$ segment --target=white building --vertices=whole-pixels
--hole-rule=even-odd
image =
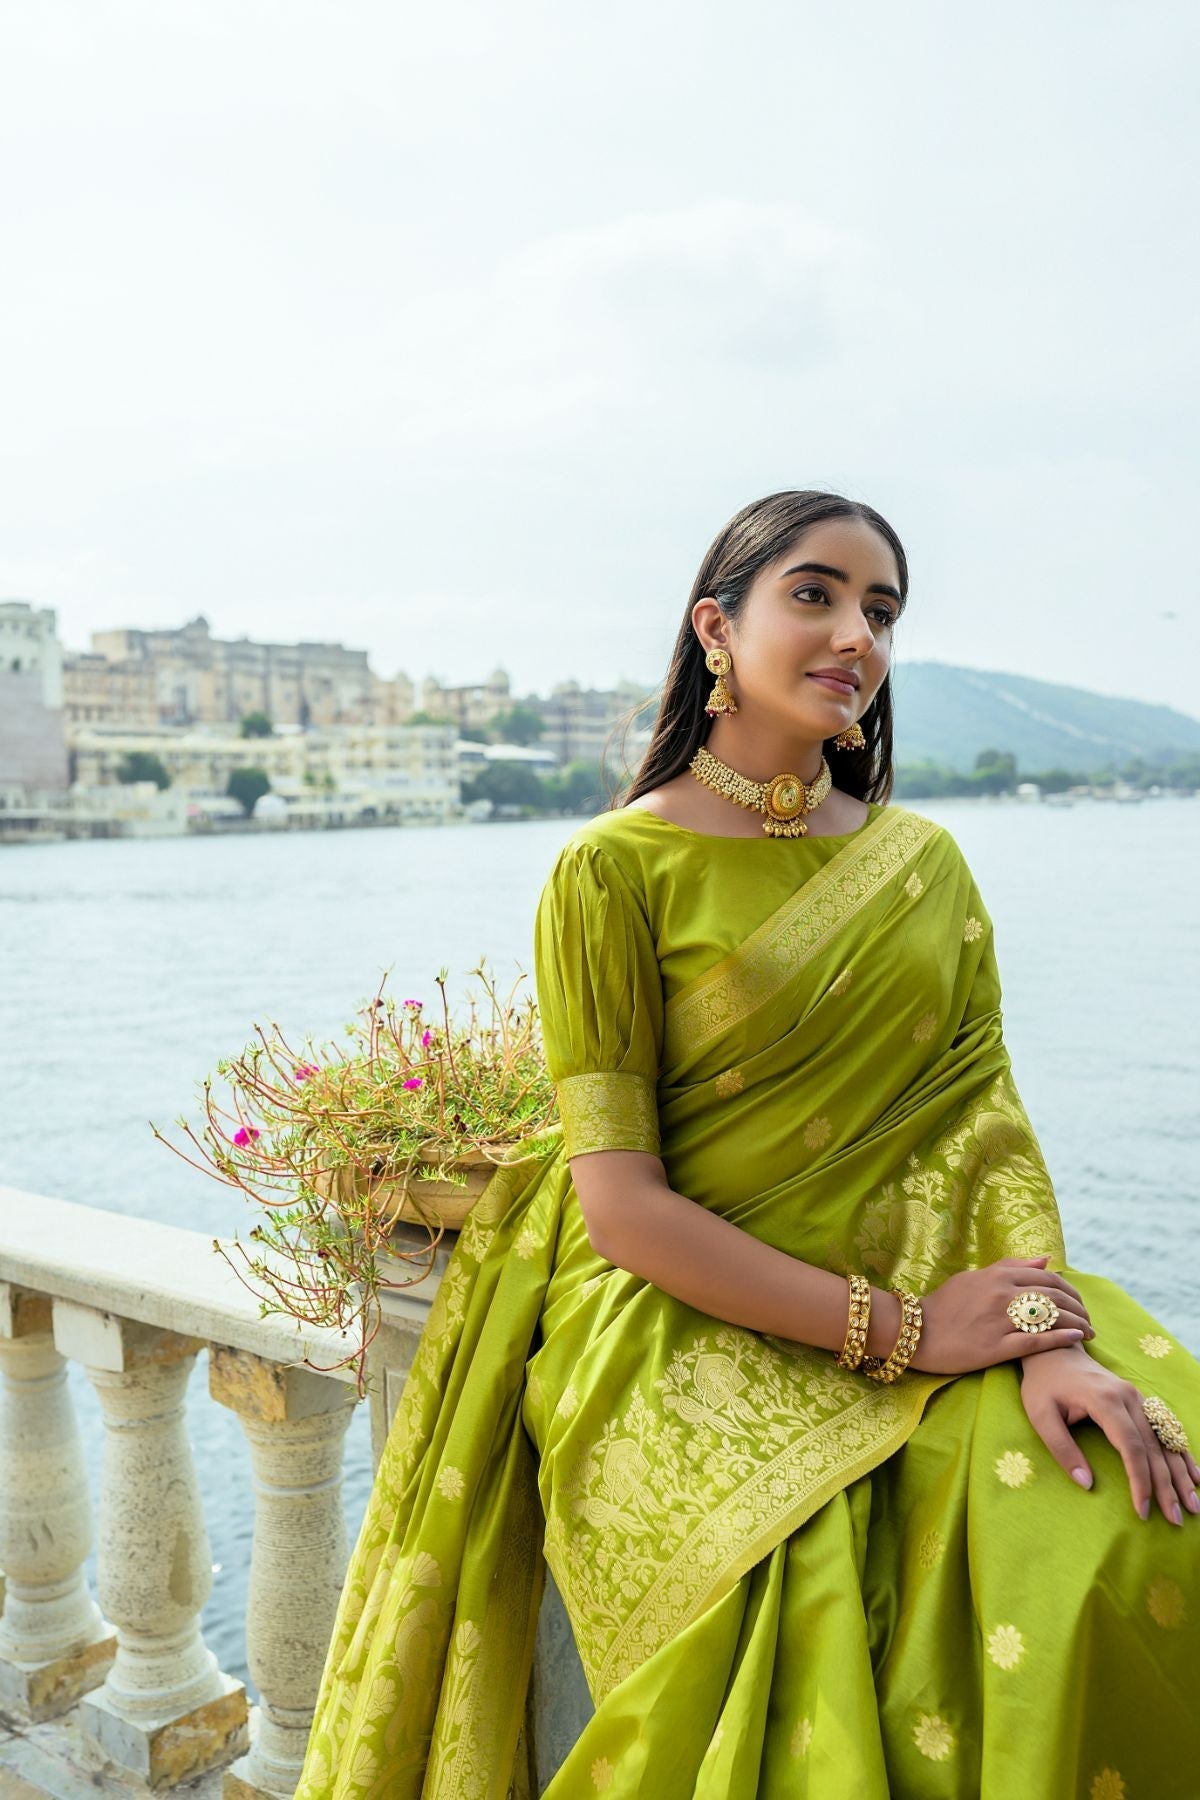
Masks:
[[[343,817],[392,818],[398,822],[442,822],[462,816],[454,728],[447,724],[408,726],[351,725],[305,731],[285,729],[265,738],[246,738],[218,727],[179,729],[164,727],[133,731],[78,726],[74,738],[75,793],[84,802],[96,791],[117,784],[123,759],[133,751],[151,752],[161,760],[173,784],[193,803],[192,812],[223,813],[231,810],[227,794],[229,775],[234,768],[259,767],[270,781],[270,790],[304,815],[336,812]]]
[[[0,796],[11,800],[64,791],[68,785],[68,761],[64,727],[62,653],[56,630],[56,613],[51,609],[38,609],[23,600],[0,601]]]

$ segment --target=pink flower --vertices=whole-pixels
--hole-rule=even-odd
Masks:
[[[418,1076],[407,1079],[402,1083],[402,1088],[411,1090],[420,1088],[423,1084],[423,1078]]]
[[[433,1031],[427,1028],[423,1033],[420,1040],[422,1047],[427,1047],[433,1042]]]
[[[423,1004],[422,1000],[414,999],[407,999],[402,1002],[404,1007],[419,1010]]]
[[[297,1068],[296,1081],[299,1084],[315,1075],[319,1072],[317,1066],[300,1063]]]
[[[234,1144],[243,1147],[249,1144],[252,1138],[257,1139],[261,1134],[257,1128],[252,1127],[248,1129],[243,1127],[233,1137]]]

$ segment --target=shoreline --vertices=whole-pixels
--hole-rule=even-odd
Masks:
[[[82,814],[76,818],[55,808],[13,808],[7,813],[0,808],[0,848],[82,841],[151,841],[235,835],[286,834],[307,831],[437,829],[514,825],[594,817],[592,812],[542,812],[521,816],[412,818],[406,819],[336,814],[327,817],[211,818],[190,821],[183,829],[156,829],[153,821]],[[1153,791],[1067,791],[1049,794],[907,795],[890,803],[918,808],[924,803],[978,806],[1066,807],[1078,804],[1125,805],[1168,800],[1200,799],[1200,790],[1159,788]],[[8,819],[22,822],[10,829]]]

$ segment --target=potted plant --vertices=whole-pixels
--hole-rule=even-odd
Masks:
[[[184,1117],[177,1121],[200,1161],[171,1142],[150,1122],[156,1138],[201,1171],[243,1191],[258,1210],[249,1248],[238,1239],[213,1245],[260,1301],[260,1314],[285,1313],[306,1324],[358,1330],[357,1349],[321,1372],[355,1364],[359,1396],[365,1393],[366,1352],[380,1321],[379,1292],[427,1279],[444,1232],[459,1229],[500,1163],[547,1153],[546,1132],[555,1122],[554,1091],[545,1067],[535,1001],[517,999],[523,972],[503,1000],[483,964],[469,972],[480,979],[487,1006],[471,991],[465,1021],[453,1020],[446,992],[446,969],[439,971],[440,1021],[428,1019],[422,1000],[385,998],[386,972],[374,997],[344,1029],[352,1045],[292,1048],[277,1025],[253,1027],[257,1037],[239,1055],[216,1065],[230,1089],[226,1105],[215,1100],[211,1076],[202,1083],[205,1123],[198,1137]]]

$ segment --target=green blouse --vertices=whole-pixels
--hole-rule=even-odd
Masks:
[[[571,835],[552,867],[538,903],[534,934],[535,979],[548,1073],[556,1086],[567,1156],[613,1148],[660,1152],[656,1088],[662,1061],[664,1007],[673,994],[732,951],[854,836],[855,832],[794,838],[723,837],[695,832],[641,808],[623,807],[600,814]],[[871,801],[864,831],[884,808]]]

